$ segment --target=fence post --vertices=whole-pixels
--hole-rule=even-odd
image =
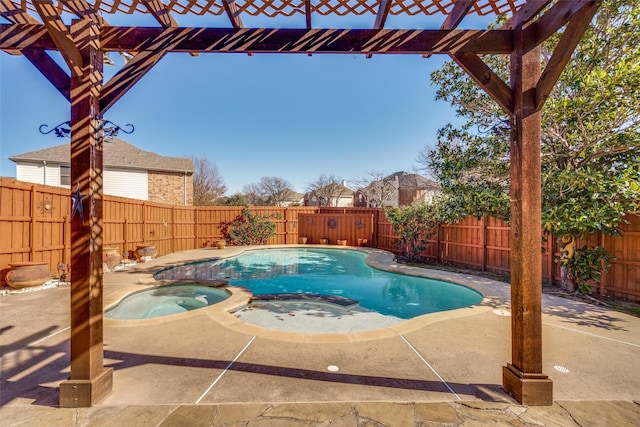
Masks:
[[[63,246],[62,263],[68,264],[67,252],[69,249],[67,242],[68,238],[70,242],[70,229],[69,231],[70,223],[69,215],[64,214],[63,219],[63,229],[62,240]]]
[[[171,211],[171,231],[170,229],[171,236],[171,253],[175,252],[175,217],[176,219],[175,210],[175,206],[172,206]]]
[[[440,249],[441,241],[440,237],[442,228],[441,229],[441,224],[437,224],[436,243],[436,262],[440,264],[441,258],[441,251]]]
[[[35,185],[32,184],[30,194],[30,214],[31,218],[30,223],[30,231],[29,244],[30,250],[29,261],[35,261],[35,232],[36,228],[35,223],[36,220],[35,215],[36,208],[35,203],[35,194],[36,192]]]
[[[147,217],[146,206],[146,202],[143,201],[142,206],[142,242],[140,243],[145,243],[146,241],[147,229],[146,225]]]
[[[487,250],[486,243],[486,218],[484,215],[481,219],[481,233],[482,255],[482,271],[486,271]]]
[[[123,249],[126,249],[127,253],[127,255],[129,254],[128,243],[128,230],[127,219],[125,216],[123,223],[123,235],[124,245]]]
[[[194,210],[194,228],[193,233],[194,235],[193,248],[198,248],[197,240],[198,230],[198,207],[196,206]]]

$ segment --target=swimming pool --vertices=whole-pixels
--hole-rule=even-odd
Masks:
[[[154,274],[155,280],[172,280],[227,279],[230,285],[243,286],[251,290],[254,295],[294,293],[301,294],[320,294],[343,297],[358,301],[361,307],[387,315],[408,319],[424,314],[466,307],[480,302],[483,297],[479,292],[461,285],[438,280],[392,273],[372,268],[365,263],[368,254],[357,250],[296,247],[292,248],[264,249],[252,250],[232,258],[197,262],[169,268]]]
[[[229,294],[223,290],[201,285],[184,283],[162,286],[133,293],[127,296],[115,306],[106,310],[104,314],[105,318],[128,320],[161,317],[185,312],[215,304],[228,298]]]

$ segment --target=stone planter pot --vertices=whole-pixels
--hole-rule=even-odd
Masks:
[[[219,249],[224,249],[226,246],[226,241],[224,240],[218,240],[214,243],[216,243],[216,247]]]
[[[338,239],[340,240],[337,240],[337,245],[346,246],[347,244],[347,240],[342,239]]]
[[[320,238],[322,239],[319,239],[320,244],[325,245],[327,245],[329,241],[329,240],[325,238]]]
[[[135,251],[136,257],[139,262],[147,262],[156,257],[157,253],[157,250],[154,245],[146,244],[138,245]]]
[[[117,266],[119,265],[122,258],[117,247],[104,247],[103,250],[103,262],[109,270],[113,270]]]
[[[299,237],[298,242],[299,240],[299,244],[306,244],[308,239],[306,238],[308,237]]]
[[[5,280],[13,289],[20,289],[28,287],[40,286],[49,280],[51,276],[47,262],[19,262],[19,263],[10,263],[11,270],[6,275]]]

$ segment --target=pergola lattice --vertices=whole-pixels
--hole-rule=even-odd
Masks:
[[[511,212],[512,362],[503,367],[503,387],[522,404],[545,405],[552,404],[552,381],[542,372],[541,301],[541,225],[540,110],[602,0],[244,0],[170,0],[95,1],[85,0],[0,0],[0,14],[9,24],[0,24],[0,49],[10,54],[23,54],[71,104],[71,182],[76,183],[88,220],[75,217],[71,224],[72,257],[71,312],[71,378],[60,385],[60,405],[67,407],[90,406],[112,390],[112,368],[104,368],[102,293],[102,153],[100,127],[103,115],[168,52],[189,52],[192,56],[204,52],[338,54],[397,54],[449,54],[511,117]],[[314,29],[312,15],[341,16],[371,14],[371,29]],[[442,14],[442,25],[437,29],[384,29],[388,15],[426,16]],[[483,15],[509,13],[511,18],[502,29],[457,30],[458,25],[467,14]],[[272,17],[305,16],[299,28],[244,28],[242,16]],[[185,28],[178,26],[175,15],[228,15],[230,28]],[[159,25],[155,27],[110,27],[107,14],[152,14]],[[102,67],[106,51],[128,52],[134,56],[107,82],[103,84]],[[504,82],[482,61],[482,54],[510,54],[511,68],[509,83]],[[545,69],[541,71],[540,44],[561,29],[565,29]],[[60,51],[69,70],[59,66],[47,53],[50,49]]]

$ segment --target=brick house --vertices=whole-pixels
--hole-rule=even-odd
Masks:
[[[194,165],[190,158],[167,157],[151,152],[144,151],[118,138],[112,138],[110,142],[104,143],[103,172],[104,194],[175,205],[193,205],[193,181]],[[71,188],[70,175],[70,146],[69,143],[8,157],[16,164],[16,180],[48,185]]]

